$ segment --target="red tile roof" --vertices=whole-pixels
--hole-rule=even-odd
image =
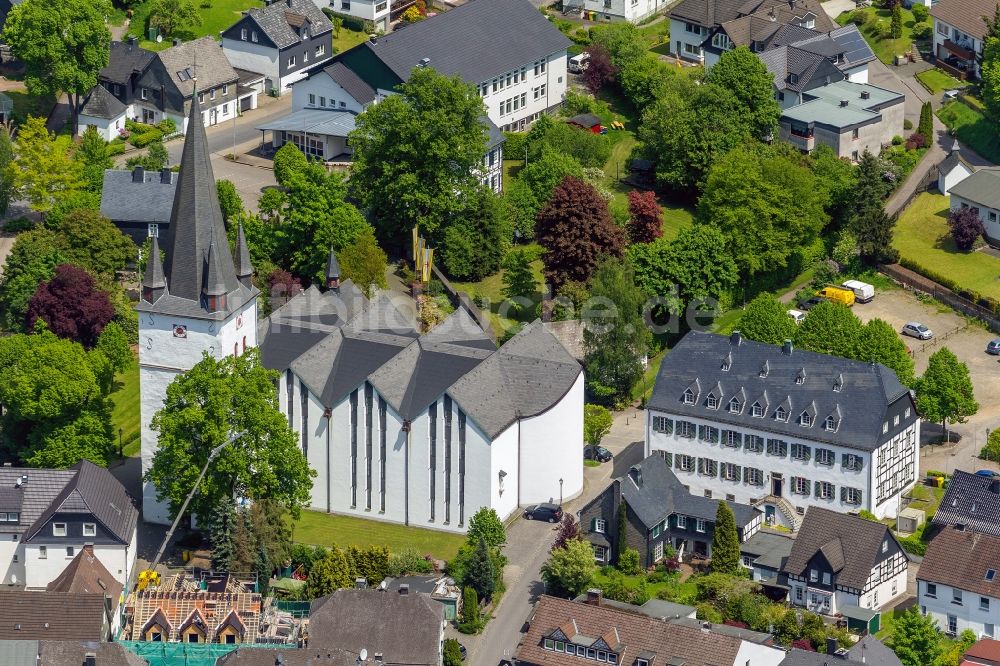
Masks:
[[[1000,663],[1000,641],[989,639],[981,639],[971,646],[966,652],[964,656],[965,660],[977,664],[991,664]]]
[[[1000,598],[1000,537],[994,536],[948,527],[936,536],[929,545],[919,570],[918,579],[947,585],[994,598]],[[986,575],[989,570],[995,571],[991,582],[986,579]]]

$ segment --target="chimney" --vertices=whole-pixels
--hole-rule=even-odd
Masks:
[[[848,107],[849,105],[849,101],[845,99],[841,99],[839,105],[841,107]]]
[[[374,659],[377,664],[381,664],[385,662],[384,661],[383,653],[377,651],[374,655]]]
[[[96,666],[97,663],[96,654],[97,653],[89,652],[85,654],[84,661],[84,666]]]
[[[793,351],[792,339],[785,339],[782,348],[782,353],[785,355],[791,355]]]
[[[367,583],[367,579],[363,577],[357,577],[355,580],[355,589],[362,590],[367,589],[368,585]]]
[[[180,38],[175,37],[174,39],[173,37],[172,44],[173,46],[177,46],[180,45],[181,41]]]
[[[404,596],[410,595],[409,594],[409,584],[403,584],[399,585],[399,595]]]
[[[740,346],[742,339],[740,330],[734,330],[730,336],[730,342],[732,346]]]
[[[835,655],[837,652],[839,647],[838,640],[830,636],[827,640],[827,654],[831,656]]]
[[[586,604],[597,606],[601,606],[603,599],[603,593],[601,589],[595,588],[591,588],[587,590]]]
[[[378,43],[378,35],[373,33],[374,34],[369,34],[369,42],[373,45],[377,45]]]
[[[629,476],[637,487],[642,487],[642,478],[641,467],[638,465],[633,465],[629,470]]]
[[[704,621],[706,622],[702,622],[701,629],[702,633],[708,633],[711,631],[712,625],[710,622]]]
[[[964,532],[966,527],[964,523],[958,523],[954,525],[954,529],[957,531]]]
[[[135,36],[129,38],[128,43],[130,47],[136,47],[137,45],[137,37],[133,37]]]
[[[172,180],[172,173],[171,169],[167,168],[163,168],[160,172],[160,180],[161,184],[169,185]]]
[[[144,171],[145,173],[144,167],[138,166],[133,169],[132,176],[132,181],[135,183],[140,183],[144,182]]]
[[[861,93],[861,99],[866,99],[864,100],[870,99],[870,91],[864,89]]]

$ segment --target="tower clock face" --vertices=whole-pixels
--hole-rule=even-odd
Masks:
[[[173,325],[173,336],[177,338],[187,338],[187,327],[184,325]]]

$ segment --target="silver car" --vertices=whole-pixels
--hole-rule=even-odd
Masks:
[[[926,326],[918,322],[909,322],[902,327],[902,334],[923,340],[927,340],[933,338],[933,332]]]

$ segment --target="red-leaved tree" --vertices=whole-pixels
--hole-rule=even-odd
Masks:
[[[559,526],[557,536],[551,549],[553,551],[565,547],[566,543],[579,537],[579,525],[570,513],[565,512]]]
[[[655,195],[652,191],[642,192],[633,190],[628,193],[628,199],[630,219],[628,226],[629,237],[632,243],[649,243],[662,235],[662,212]]]
[[[93,348],[104,328],[115,314],[108,293],[96,287],[93,277],[83,269],[71,264],[61,264],[55,268],[55,274],[51,280],[41,282],[29,302],[27,313],[27,328],[32,329],[38,319],[42,319],[51,331],[60,337],[80,342],[87,349]]]
[[[791,644],[791,648],[796,648],[801,650],[814,652],[816,651],[811,642],[808,638],[800,638],[795,640]]]
[[[536,219],[536,239],[545,250],[543,258],[545,278],[555,292],[567,282],[574,281],[586,283],[602,258],[606,256],[621,257],[625,246],[624,232],[613,221],[606,201],[594,187],[578,178],[567,176],[554,190],[548,202],[539,213]]]
[[[586,50],[589,55],[586,67],[581,76],[584,83],[591,92],[595,94],[606,85],[615,80],[616,70],[612,62],[611,57],[607,49],[600,45],[593,45]]]
[[[953,210],[947,219],[954,240],[959,249],[967,251],[971,249],[975,243],[984,234],[984,227],[980,216],[970,207]]]
[[[287,271],[280,269],[274,269],[267,278],[270,294],[272,299],[276,299],[275,308],[286,302],[291,298],[300,293],[302,286],[300,280]]]

